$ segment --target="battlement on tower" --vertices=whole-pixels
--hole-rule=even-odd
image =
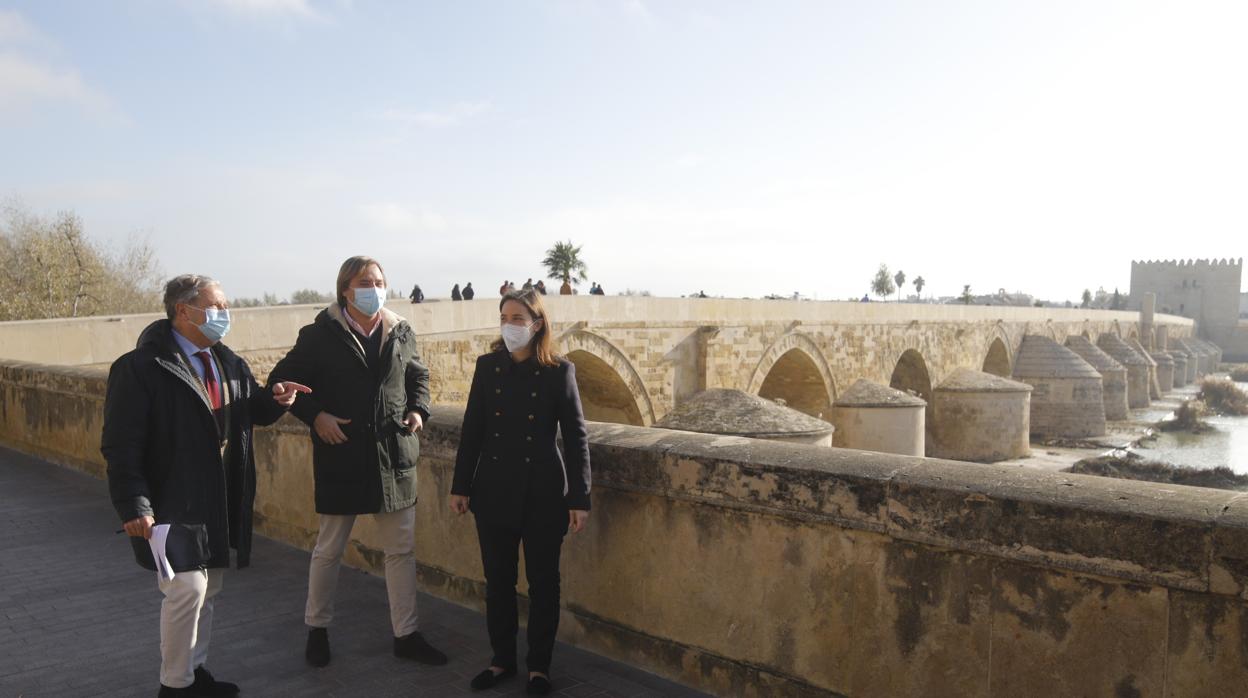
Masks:
[[[1176,270],[1191,271],[1203,269],[1214,269],[1227,270],[1242,269],[1243,258],[1228,258],[1218,259],[1159,260],[1132,260],[1132,269],[1163,270]]]

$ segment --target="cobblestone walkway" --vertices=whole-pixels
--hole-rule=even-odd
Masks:
[[[103,481],[5,449],[0,449],[0,697],[155,696],[159,685],[159,594],[154,574],[136,566],[124,536],[112,533],[119,527]],[[302,621],[308,553],[257,536],[250,569],[228,571],[218,601],[208,668],[220,679],[240,683],[244,696],[455,696],[468,694],[468,679],[488,664],[489,652],[482,615],[423,594],[419,600],[424,636],[452,657],[446,667],[424,667],[393,657],[384,582],[370,575],[343,568],[337,599],[338,622],[330,631],[334,662],[322,670],[306,666],[302,655],[305,631]],[[553,679],[558,696],[695,696],[704,695],[642,671],[560,643],[556,649]],[[524,695],[524,683],[519,677],[484,695]]]

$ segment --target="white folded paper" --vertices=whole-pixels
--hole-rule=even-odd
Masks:
[[[166,543],[170,528],[170,524],[158,524],[153,526],[149,542],[156,565],[159,578],[168,581],[173,581],[175,574],[166,556]]]

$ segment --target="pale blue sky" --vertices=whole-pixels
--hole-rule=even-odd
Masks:
[[[1240,2],[762,2],[607,0],[392,2],[365,0],[0,0],[0,198],[19,198],[39,213],[74,208],[95,235],[118,241],[135,232],[150,236],[167,274],[196,271],[220,277],[231,296],[331,287],[338,263],[351,253],[379,256],[396,286],[419,281],[431,297],[469,279],[488,295],[505,279],[537,277],[542,251],[558,238],[582,243],[592,277],[614,293],[629,287],[661,295],[801,293],[826,299],[861,295],[880,261],[928,279],[927,294],[954,295],[968,282],[978,291],[1022,290],[1046,297],[1076,299],[1083,287],[1127,287],[1131,258],[1238,257],[1248,252],[1248,5]]]

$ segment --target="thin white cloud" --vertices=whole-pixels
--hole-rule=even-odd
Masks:
[[[411,207],[393,202],[377,202],[360,206],[360,212],[365,221],[381,231],[398,234],[433,233],[446,233],[449,228],[447,218],[425,207]]]
[[[75,106],[93,116],[106,121],[125,122],[125,118],[113,101],[104,93],[88,85],[74,67],[57,65],[51,60],[41,55],[55,49],[55,44],[41,33],[20,14],[13,11],[0,11],[0,117],[12,118],[26,115],[44,104],[55,104]]]
[[[493,107],[488,101],[456,104],[444,109],[389,108],[380,112],[380,118],[386,121],[419,128],[438,128],[454,126],[489,112]]]
[[[8,45],[36,41],[40,38],[38,33],[18,12],[9,10],[0,10],[0,45]]]
[[[311,0],[207,0],[209,4],[217,6],[226,11],[236,15],[259,18],[266,18],[285,17],[309,20],[323,20],[327,18],[312,6]]]
[[[640,20],[646,23],[650,23],[654,21],[654,16],[643,0],[622,0],[621,9],[625,14]]]

